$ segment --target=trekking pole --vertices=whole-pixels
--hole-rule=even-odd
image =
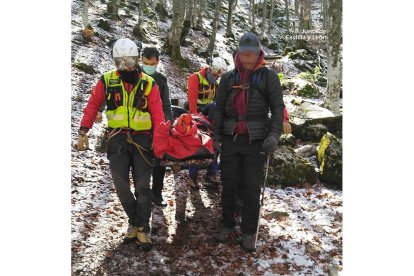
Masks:
[[[270,153],[269,155],[268,153],[267,158],[265,165],[265,175],[262,192],[261,197],[260,205],[259,210],[259,215],[257,225],[257,229],[256,233],[255,238],[254,248],[256,248],[260,223],[260,220],[262,207],[264,204],[264,194],[267,180],[268,176],[269,163],[270,157]]]

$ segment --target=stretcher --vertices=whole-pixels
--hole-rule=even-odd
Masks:
[[[198,153],[195,155],[185,158],[181,159],[177,159],[173,157],[166,155],[165,154],[164,159],[160,160],[158,160],[160,165],[160,166],[167,167],[167,166],[171,167],[174,172],[177,172],[183,169],[187,169],[190,165],[197,165],[197,167],[201,169],[206,168],[211,165],[215,158],[215,156],[211,154],[206,150],[202,152]]]

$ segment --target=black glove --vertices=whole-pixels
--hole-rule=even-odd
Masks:
[[[217,158],[218,154],[222,153],[221,152],[221,148],[220,143],[218,140],[214,140],[213,143],[215,155]]]
[[[263,147],[263,151],[267,154],[271,154],[276,150],[278,143],[278,139],[274,136],[268,136],[264,141],[262,147]]]

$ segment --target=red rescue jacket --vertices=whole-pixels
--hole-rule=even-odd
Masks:
[[[80,125],[84,128],[91,129],[95,119],[100,107],[105,101],[105,86],[101,79],[100,79],[93,90],[89,99],[87,105],[84,110],[84,114]],[[160,125],[164,120],[164,114],[158,86],[154,82],[150,93],[147,98],[148,102],[148,110],[151,115],[151,119],[152,123],[154,129]],[[134,88],[133,84],[123,82],[125,89],[130,93]],[[141,71],[138,75],[140,79],[142,76]]]

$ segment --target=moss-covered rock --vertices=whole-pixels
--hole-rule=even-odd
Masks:
[[[288,57],[291,59],[300,59],[305,60],[309,59],[307,52],[305,49],[299,49],[293,52],[288,53]]]
[[[316,86],[316,85],[310,82],[305,83],[307,84],[301,85],[300,85],[297,91],[297,95],[304,97],[311,98],[318,98],[323,95],[322,94]]]
[[[291,134],[282,134],[279,139],[278,145],[281,146],[286,146],[295,147],[297,142],[295,137]]]
[[[93,67],[84,63],[78,62],[77,62],[73,64],[74,67],[86,73],[91,74],[95,74],[96,72],[93,68]]]
[[[285,91],[291,91],[295,90],[295,86],[296,84],[294,80],[293,79],[289,79],[285,78],[284,79],[280,79],[282,89]]]
[[[293,149],[287,146],[279,146],[270,159],[269,169],[268,176],[268,181],[269,185],[281,185],[282,187],[293,186],[297,184],[309,183],[313,184],[317,182],[317,174],[314,167],[308,160],[297,155]]]
[[[319,146],[317,155],[320,168],[320,180],[326,183],[330,184],[339,189],[342,189],[342,142],[338,139],[332,134],[328,132],[322,138]]]
[[[283,90],[289,92],[289,94],[296,95],[309,98],[319,98],[323,95],[315,84],[307,80],[300,78],[295,78],[289,79],[283,78],[281,81],[281,85]]]
[[[150,19],[154,20],[158,19],[156,17],[156,13],[152,10],[150,6],[146,6],[145,8],[144,6],[143,13],[143,14],[149,18]]]
[[[279,48],[279,44],[275,42],[273,42],[269,44],[268,47],[270,49],[274,50],[278,50]]]
[[[285,48],[283,52],[283,55],[288,55],[290,53],[294,51],[292,47],[289,46],[285,47]]]

